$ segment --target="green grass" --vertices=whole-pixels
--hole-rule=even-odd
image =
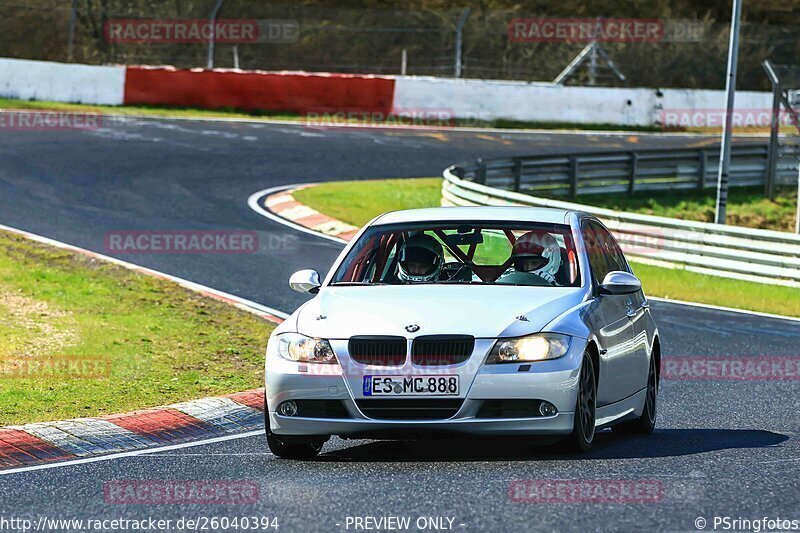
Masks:
[[[119,106],[66,103],[47,101],[34,101],[0,98],[0,109],[19,110],[48,110],[70,112],[98,113],[128,115],[141,115],[159,117],[171,116],[189,118],[227,118],[260,119],[295,121],[303,121],[307,118],[299,113],[264,110],[246,110],[229,108],[211,109],[202,109],[171,106],[149,105]],[[503,119],[491,120],[458,119],[442,121],[438,123],[431,121],[419,126],[461,127],[515,129],[591,130],[592,131],[616,130],[635,131],[662,131],[659,127],[639,126],[625,126],[610,124],[576,124],[564,122],[538,122]],[[333,118],[331,114],[321,114],[310,119],[322,126],[327,124],[340,125],[344,121],[355,124],[365,120],[357,118]],[[373,121],[372,124],[384,124],[388,126],[407,125],[402,119],[388,117],[385,121]]]
[[[126,115],[142,115],[158,117],[211,118],[267,118],[277,120],[301,120],[302,118],[299,114],[259,111],[248,112],[234,109],[220,109],[214,110],[167,106],[153,106],[147,105],[129,106],[96,105],[41,101],[34,101],[0,98],[0,109],[17,110],[44,110],[83,113],[96,113]]]
[[[251,314],[161,280],[66,251],[36,243],[6,232],[0,232],[0,384],[0,425],[116,413],[211,395],[235,392],[262,386],[264,346],[274,326]],[[55,373],[43,370],[41,365],[78,358],[109,372],[82,372]]]
[[[393,210],[440,206],[442,178],[418,178],[416,179],[397,179],[333,182],[298,190],[292,194],[298,201],[332,217],[356,226],[362,226],[378,215]]]
[[[708,190],[701,194],[697,191],[657,192],[629,196],[624,194],[610,195],[590,195],[580,196],[577,201],[584,204],[618,210],[705,222],[713,222],[716,198],[714,190]],[[774,202],[766,198],[762,188],[730,188],[728,195],[728,205],[727,209],[728,223],[732,225],[783,231],[793,231],[795,224],[797,197],[797,192],[795,188],[778,189]]]
[[[122,106],[66,103],[47,101],[35,101],[0,98],[0,109],[33,110],[49,110],[75,112],[107,113],[123,115],[139,115],[159,117],[261,119],[296,121],[303,121],[307,118],[299,113],[265,110],[247,110],[232,108],[204,109],[162,105],[144,105]],[[551,121],[524,121],[508,119],[483,120],[473,118],[461,119],[452,120],[444,119],[438,123],[432,120],[422,125],[448,127],[466,127],[492,129],[534,129],[580,131],[685,132],[704,134],[717,134],[721,130],[713,128],[641,126],[604,123],[600,124],[585,124]],[[341,125],[343,118],[332,119],[329,115],[322,115],[314,119],[322,126],[333,121],[335,125]],[[734,128],[734,133],[769,133],[768,128]],[[404,122],[395,117],[388,117],[383,123],[388,126],[408,125],[408,120]],[[350,118],[345,121],[355,124],[369,120],[369,114],[366,119]],[[781,130],[790,134],[795,131],[794,126],[781,126]],[[373,120],[371,124],[381,124],[380,120]]]
[[[796,317],[800,317],[800,288],[782,286],[742,281],[715,276],[701,274],[681,269],[672,269],[640,263],[631,261],[634,272],[642,281],[645,290],[648,295],[681,300]]]
[[[763,312],[800,317],[800,288],[794,288],[735,280],[702,274],[681,269],[673,269],[639,263],[632,261],[636,274],[642,281],[647,295]],[[401,209],[439,206],[441,198],[441,180],[437,178],[357,181],[328,183],[307,188],[293,193],[297,200],[321,212],[352,224],[360,226],[382,212]],[[733,192],[737,202],[749,197],[747,193]],[[729,213],[745,208],[734,203],[729,209]],[[580,197],[582,202],[589,197]],[[619,203],[620,207],[630,207]]]

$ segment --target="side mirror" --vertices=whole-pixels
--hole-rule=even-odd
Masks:
[[[297,292],[315,294],[318,292],[321,285],[319,274],[315,270],[307,269],[298,271],[291,275],[289,281],[289,285],[291,289]]]
[[[621,295],[635,293],[642,289],[641,281],[637,277],[630,273],[622,271],[612,271],[607,274],[603,280],[599,288],[600,294],[613,295]]]

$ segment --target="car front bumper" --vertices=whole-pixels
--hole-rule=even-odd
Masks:
[[[388,373],[386,369],[360,368],[349,361],[332,342],[342,365],[302,364],[285,360],[268,350],[266,379],[267,405],[271,431],[279,435],[333,435],[348,436],[387,433],[397,434],[444,433],[453,432],[484,435],[564,435],[572,432],[579,376],[586,341],[575,338],[565,356],[555,360],[531,363],[526,371],[523,363],[484,365],[485,355],[478,353],[459,370],[462,386],[459,397],[463,402],[454,415],[445,419],[403,419],[369,418],[359,407],[359,402],[369,401],[355,385],[362,375]],[[485,400],[536,400],[551,402],[558,410],[556,415],[519,418],[489,418],[476,416]],[[284,416],[275,412],[279,404],[288,400],[328,400],[342,402],[348,417],[323,418],[299,416]],[[411,370],[424,374],[431,370],[416,368]]]

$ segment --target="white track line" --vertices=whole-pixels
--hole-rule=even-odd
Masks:
[[[318,232],[282,218],[268,211],[260,205],[259,200],[268,195],[303,186],[316,185],[320,183],[304,183],[290,185],[280,186],[262,190],[252,194],[248,199],[248,205],[256,212],[270,219],[289,227],[308,234],[327,239],[343,244],[347,244],[347,241]],[[648,296],[649,300],[665,302],[673,304],[735,313],[774,319],[796,322],[800,322],[800,318],[774,314],[700,303],[690,302],[665,298]]]
[[[70,466],[85,464],[116,459],[131,457],[187,448],[210,444],[251,437],[264,434],[263,430],[255,430],[249,432],[233,435],[218,437],[197,441],[133,451],[58,462],[37,465],[5,470],[0,470],[0,476]]]
[[[60,248],[92,256],[128,269],[144,273],[169,280],[196,292],[212,294],[221,298],[228,299],[242,306],[285,319],[289,314],[279,310],[233,295],[181,278],[145,267],[124,261],[89,250],[26,231],[0,224],[0,229],[26,237],[32,240]]]

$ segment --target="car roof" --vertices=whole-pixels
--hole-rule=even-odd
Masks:
[[[473,207],[447,207],[412,209],[391,212],[381,215],[372,224],[379,225],[416,222],[535,222],[555,224],[569,224],[568,217],[573,211],[555,208],[513,206],[501,207],[475,206]]]

